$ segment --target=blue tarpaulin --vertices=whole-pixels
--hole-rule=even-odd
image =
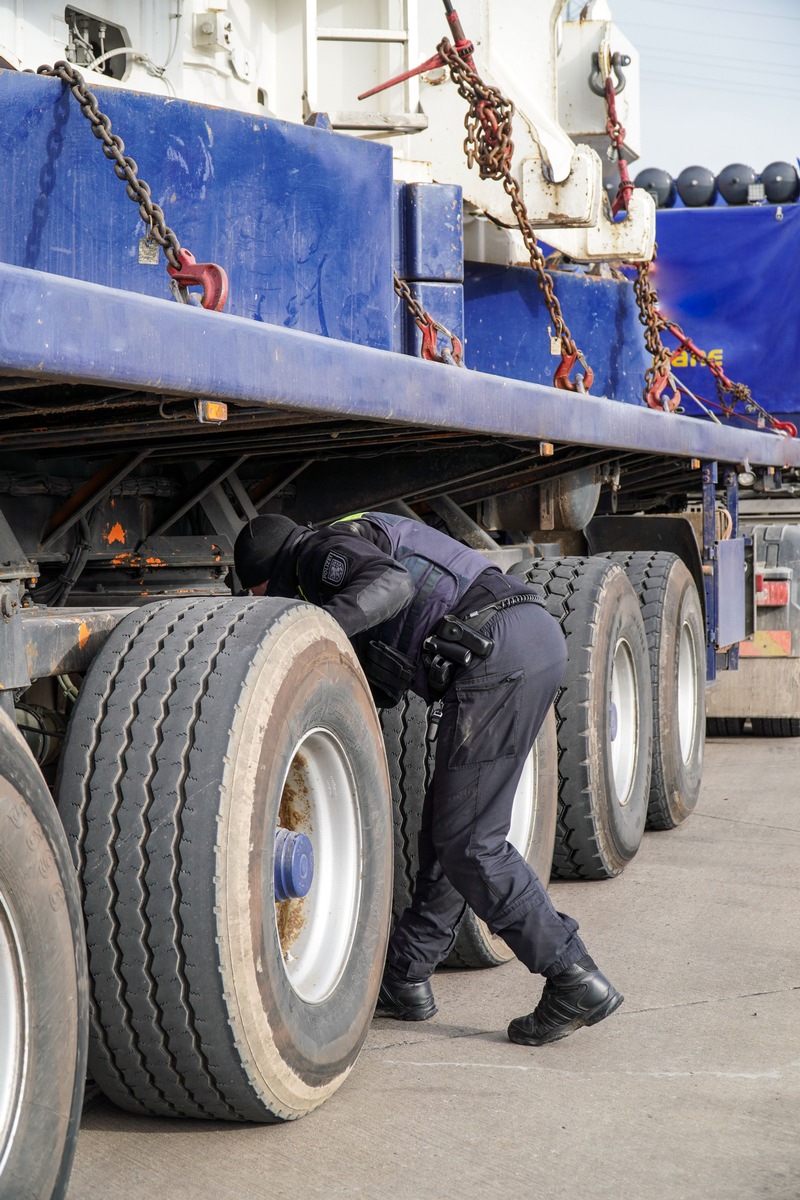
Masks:
[[[776,414],[800,414],[798,363],[800,356],[800,204],[717,208],[660,210],[657,215],[658,256],[653,275],[663,315],[679,324],[702,351],[716,353],[728,378],[747,385],[760,405]],[[717,401],[712,378],[706,368],[687,365],[675,372],[698,397]],[[686,413],[697,411],[690,400],[685,401]],[[665,334],[664,343],[674,347],[674,341]]]

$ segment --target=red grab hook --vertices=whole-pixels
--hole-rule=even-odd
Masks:
[[[676,390],[670,399],[663,398],[662,394],[669,380],[669,376],[665,374],[659,374],[645,395],[645,400],[648,406],[656,410],[672,412],[678,407],[680,397]]]
[[[214,311],[222,311],[228,296],[228,276],[221,266],[211,263],[197,263],[192,253],[183,247],[177,252],[181,263],[180,269],[167,265],[168,273],[182,289],[192,286],[198,286],[204,288],[200,303],[202,307]]]
[[[581,359],[584,370],[584,374],[580,382],[582,386],[570,379],[570,375],[579,358],[579,353],[568,354],[561,352],[561,362],[554,373],[553,386],[558,389],[576,392],[582,390],[588,393],[593,383],[594,377],[592,369]]]
[[[452,361],[453,365],[461,366],[463,359],[463,347],[459,338],[445,327],[428,316],[428,321],[415,321],[422,334],[421,356],[424,360],[445,363]],[[438,348],[438,335],[440,331],[451,340],[451,349],[440,352]]]

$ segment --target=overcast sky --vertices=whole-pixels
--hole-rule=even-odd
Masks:
[[[675,176],[687,165],[704,165],[717,172],[728,163],[742,162],[759,171],[770,162],[780,160],[795,163],[800,152],[800,0],[609,0],[614,21],[638,48],[641,56],[642,115],[642,154],[633,171],[650,166],[662,167]]]

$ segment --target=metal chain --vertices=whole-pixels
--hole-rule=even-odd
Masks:
[[[661,332],[667,326],[657,308],[658,297],[650,277],[651,267],[656,258],[657,246],[655,245],[651,262],[640,262],[636,264],[637,277],[633,285],[639,312],[639,319],[645,330],[644,338],[646,347],[652,358],[652,364],[645,372],[644,400],[649,407],[673,411],[678,406],[679,397],[676,391],[668,401],[661,396],[669,380],[672,360],[670,351],[662,344]]]
[[[749,386],[728,379],[722,366],[712,361],[676,323],[666,319],[658,308],[658,296],[650,277],[652,264],[656,259],[657,246],[654,246],[653,261],[636,263],[637,275],[634,288],[639,309],[639,319],[645,327],[645,344],[654,361],[645,373],[644,399],[650,407],[674,411],[680,400],[679,385],[672,374],[673,359],[678,352],[686,351],[700,364],[708,368],[714,378],[719,405],[724,415],[729,418],[734,415],[737,405],[741,405],[746,413],[757,414],[761,421],[776,431],[796,436],[794,424],[779,421],[754,400]],[[669,332],[678,342],[677,350],[671,352],[664,346],[660,336],[663,331]],[[674,395],[668,400],[661,395],[670,380],[674,388]]]
[[[123,139],[111,131],[111,120],[101,111],[96,97],[86,84],[83,76],[72,64],[60,60],[52,67],[45,65],[39,67],[36,74],[58,78],[68,87],[79,104],[84,116],[90,121],[93,135],[102,142],[102,152],[113,164],[113,169],[118,178],[125,182],[127,195],[138,207],[141,218],[149,228],[148,237],[152,237],[161,247],[169,265],[177,271],[181,271],[182,263],[179,255],[181,244],[173,230],[167,225],[162,208],[152,199],[150,186],[138,176],[137,162],[126,154]]]
[[[627,161],[621,153],[627,132],[618,117],[616,106],[616,96],[613,77],[610,73],[605,79],[604,92],[607,114],[606,128],[611,144],[610,156],[616,157],[620,179],[618,191],[612,205],[612,215],[616,216],[620,211],[628,211],[630,199],[634,186],[629,174]]]
[[[394,270],[394,289],[396,293],[405,304],[408,311],[422,334],[422,343],[421,356],[427,360],[463,367],[463,347],[458,337],[424,310],[413,294],[408,284]],[[450,339],[451,349],[442,351],[438,350],[438,332]]]
[[[737,405],[741,405],[747,413],[757,414],[763,423],[778,431],[788,432],[795,437],[795,426],[778,420],[754,400],[750,388],[746,385],[732,380],[726,375],[722,366],[712,361],[708,355],[696,345],[677,323],[667,320],[658,312],[663,327],[679,342],[678,350],[686,351],[700,364],[707,367],[714,378],[719,405],[724,415],[728,417],[734,414]]]
[[[645,328],[645,345],[652,358],[652,365],[645,371],[645,386],[643,394],[646,403],[652,408],[674,411],[681,398],[672,376],[673,353],[662,344],[661,333],[666,330],[679,341],[679,349],[689,350],[695,360],[708,368],[714,377],[719,404],[724,415],[730,417],[739,403],[749,412],[755,412],[775,428],[780,429],[785,427],[753,400],[748,386],[728,380],[722,368],[697,347],[678,325],[665,319],[658,309],[658,296],[651,277],[658,246],[654,245],[652,261],[636,263],[637,276],[633,286],[639,312],[639,320]],[[617,114],[614,82],[610,72],[605,78],[604,91],[607,113],[606,130],[619,166],[620,184],[612,208],[613,216],[622,210],[627,211],[634,186],[628,172],[628,165],[621,152],[626,134]],[[672,378],[674,390],[671,399],[663,396],[664,389]]]
[[[524,202],[517,183],[511,172],[514,147],[512,136],[513,103],[495,87],[484,82],[472,64],[470,45],[457,49],[446,37],[437,47],[438,53],[445,62],[460,96],[467,101],[468,107],[464,122],[466,130],[464,148],[469,168],[476,166],[481,178],[500,180],[509,199],[547,307],[551,322],[560,345],[561,365],[557,368],[554,384],[563,388],[588,391],[593,380],[593,374],[572,336],[565,320]],[[569,373],[579,360],[585,373],[576,385],[569,380]]]

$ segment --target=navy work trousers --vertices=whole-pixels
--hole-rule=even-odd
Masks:
[[[565,642],[558,623],[538,604],[521,604],[497,613],[485,630],[496,644],[488,657],[460,670],[444,697],[433,776],[425,798],[419,842],[420,865],[410,906],[400,918],[390,941],[387,966],[408,980],[426,980],[450,951],[467,904],[532,972],[555,976],[588,952],[577,934],[577,921],[556,911],[543,884],[507,838],[516,789],[526,760],[562,678],[566,663]]]

